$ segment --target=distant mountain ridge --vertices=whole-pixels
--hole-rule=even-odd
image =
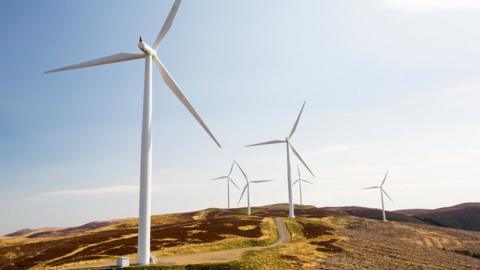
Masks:
[[[382,219],[381,209],[353,206],[347,206],[343,207],[328,207],[324,208],[324,209],[342,214],[372,219],[378,220]],[[405,222],[418,223],[423,223],[423,222],[414,217],[402,213],[386,211],[387,219],[393,221]]]
[[[393,211],[386,211],[388,220],[394,221],[418,223],[423,223],[436,226],[460,229],[474,231],[480,231],[480,203],[463,203],[463,204],[435,209],[409,209]],[[344,214],[366,218],[379,220],[382,218],[380,209],[351,206],[345,207],[327,207],[322,209],[324,209]]]
[[[430,210],[428,209],[410,209],[394,211],[397,213],[418,219],[425,223],[438,226],[453,228],[476,231],[480,231],[480,203],[464,203],[458,205]]]
[[[44,237],[63,236],[70,235],[70,234],[86,232],[105,227],[121,222],[123,220],[112,220],[108,221],[95,221],[84,224],[80,226],[64,228],[56,227],[48,228],[30,229],[28,228],[19,230],[15,232],[6,235],[4,236],[11,237],[16,237],[37,238]]]
[[[463,203],[463,204],[435,209],[408,209],[393,211],[387,211],[388,220],[395,221],[417,223],[423,223],[436,226],[452,228],[475,231],[480,231],[480,203]],[[51,228],[27,229],[22,229],[6,235],[8,237],[16,237],[37,238],[46,237],[63,236],[91,231],[126,221],[123,219],[119,220],[101,221],[93,221],[80,226],[64,228],[53,227]],[[345,207],[329,207],[317,208],[319,212],[326,211],[332,214],[338,214],[355,216],[372,219],[381,220],[381,209],[352,206],[347,206]],[[275,204],[269,206],[270,212],[275,212],[275,208],[282,212],[284,204]],[[296,206],[296,212],[301,215],[303,211],[312,206]]]

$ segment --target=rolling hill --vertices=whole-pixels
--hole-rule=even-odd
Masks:
[[[382,214],[381,209],[368,208],[364,207],[348,206],[346,207],[328,207],[324,208],[324,209],[343,214],[377,220],[382,220]],[[391,221],[405,222],[418,223],[424,223],[414,217],[402,213],[386,211],[387,219]]]
[[[419,223],[423,223],[436,226],[452,228],[475,231],[480,231],[480,203],[465,203],[450,207],[428,210],[430,209],[411,209],[392,211],[387,211],[387,216],[388,220],[393,221]],[[379,209],[351,206],[345,207],[327,207],[323,209],[348,215],[372,219],[381,220],[381,210]]]
[[[431,225],[454,228],[467,230],[480,231],[480,203],[466,203],[448,207],[430,210],[422,209],[413,209],[394,211],[396,213],[415,218]]]
[[[356,207],[318,208],[311,206],[296,206],[296,219],[288,219],[286,203],[253,208],[253,216],[244,215],[245,209],[208,209],[186,213],[152,216],[152,254],[158,263],[150,269],[480,269],[480,232],[461,230],[430,225],[415,216],[431,214],[428,210],[399,211],[390,213],[392,222],[382,222],[375,220],[380,210]],[[116,256],[127,256],[135,262],[137,227],[137,219],[120,220],[90,223],[79,227],[63,229],[23,230],[0,239],[0,269],[42,269],[46,268],[65,269],[92,268],[110,269]],[[464,206],[456,206],[449,211],[467,213]],[[454,220],[453,215],[449,214],[450,220]]]
[[[114,220],[110,221],[98,221],[90,222],[81,226],[65,228],[49,228],[31,229],[25,228],[4,236],[10,237],[17,236],[21,237],[36,238],[56,236],[66,236],[75,233],[87,232],[95,229],[100,228],[121,222],[120,220]]]

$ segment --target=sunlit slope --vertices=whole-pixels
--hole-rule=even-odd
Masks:
[[[58,266],[85,261],[95,261],[110,260],[118,256],[135,254],[137,243],[137,223],[135,219],[119,221],[111,225],[84,232],[73,232],[62,236],[32,237],[8,237],[0,240],[0,269],[25,269],[35,266]],[[269,244],[274,236],[270,231],[274,230],[273,219],[253,216],[249,217],[231,212],[211,210],[203,210],[203,211],[152,217],[152,225],[151,232],[152,238],[151,247],[153,254],[173,254],[203,250],[224,249],[247,246]]]
[[[336,249],[333,249],[328,257],[320,259],[316,269],[480,269],[480,233],[468,231],[436,227],[419,223],[397,222],[385,222],[349,216],[329,219],[335,226],[334,234],[344,239],[335,242]]]
[[[397,213],[400,221],[381,222],[377,220],[349,215],[348,211],[355,210],[355,214],[369,212],[373,218],[380,213],[378,209],[352,208],[318,208],[310,206],[296,206],[296,219],[283,218],[291,237],[289,242],[285,244],[247,252],[234,261],[206,266],[201,264],[189,269],[480,269],[480,232],[469,231],[432,226],[406,214]],[[273,217],[287,217],[288,209],[286,203],[253,208],[253,216],[245,216],[245,209],[224,210],[220,209],[208,209],[196,212],[155,216],[152,219],[152,250],[154,256],[173,257],[179,254],[206,254],[212,251],[241,249],[248,247],[269,246],[277,240],[276,229]],[[135,218],[103,223],[90,223],[96,225],[85,231],[86,226],[76,227],[81,229],[53,229],[56,233],[37,232],[33,234],[28,233],[23,236],[0,238],[0,269],[20,269],[54,267],[65,269],[73,267],[91,267],[113,263],[115,256],[129,256],[134,262],[137,242],[137,224]],[[159,265],[151,269],[169,269],[168,267]],[[100,227],[94,227],[99,224],[105,225]],[[61,236],[58,231],[64,232]]]

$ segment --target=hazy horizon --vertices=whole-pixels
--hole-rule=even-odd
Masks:
[[[195,1],[183,0],[173,26],[159,49],[159,56],[224,148],[219,149],[172,94],[155,72],[153,80],[153,176],[152,213],[157,214],[198,210],[210,207],[226,207],[226,184],[209,180],[227,173],[235,158],[251,177],[277,180],[251,188],[252,206],[288,202],[284,145],[244,148],[248,144],[283,138],[289,134],[303,101],[308,101],[292,142],[317,176],[303,191],[304,203],[319,206],[360,206],[380,208],[379,192],[361,188],[380,184],[386,169],[391,171],[385,187],[395,202],[386,202],[386,210],[414,208],[437,208],[478,201],[480,169],[475,163],[480,157],[479,97],[480,81],[476,67],[480,59],[480,3],[468,0],[417,1],[411,0],[322,1],[309,0],[223,1],[217,0]],[[77,226],[87,222],[137,216],[143,77],[143,61],[137,61],[45,75],[46,70],[120,52],[136,52],[139,34],[151,45],[173,1],[146,1],[141,4],[127,1],[7,1],[0,3],[0,33],[5,39],[0,45],[2,55],[0,91],[0,235],[24,228]],[[237,206],[239,191],[232,190],[232,207],[244,207],[244,202]],[[239,186],[244,182],[237,169],[233,176]],[[291,159],[295,180],[297,160]],[[294,186],[294,200],[298,204],[298,189]]]

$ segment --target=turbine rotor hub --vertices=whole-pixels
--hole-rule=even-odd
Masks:
[[[138,45],[138,47],[141,51],[147,55],[154,56],[156,55],[156,51],[147,44],[140,38]]]

